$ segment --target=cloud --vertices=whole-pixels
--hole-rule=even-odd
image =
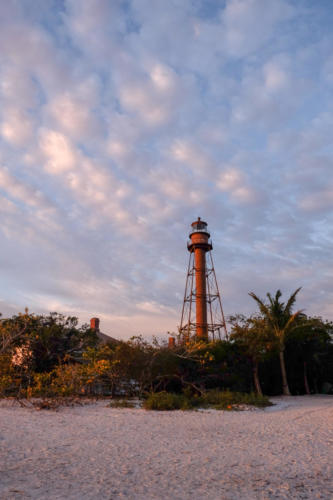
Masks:
[[[237,202],[247,204],[252,204],[261,201],[262,197],[258,190],[254,189],[250,184],[245,173],[241,170],[235,167],[231,166],[226,166],[223,170],[219,175],[217,181],[217,185],[220,190],[227,193]]]
[[[61,174],[74,168],[77,160],[77,155],[68,138],[59,132],[52,130],[42,129],[40,133],[40,138],[39,142],[41,151],[44,155],[46,159],[46,167],[47,171],[53,174]]]
[[[212,158],[202,149],[192,143],[188,140],[176,139],[173,143],[170,150],[171,157],[175,160],[180,162],[184,164],[197,175],[208,176],[212,174],[216,167]]]
[[[164,64],[154,62],[147,64],[144,72],[136,70],[127,75],[126,81],[121,77],[117,83],[120,103],[124,111],[139,118],[146,125],[152,127],[156,127],[167,124],[173,117],[176,110],[176,105],[180,103],[180,98],[182,91],[182,85],[174,71],[168,66]]]
[[[25,183],[21,181],[16,177],[10,174],[9,170],[5,167],[0,167],[0,189],[4,190],[6,194],[16,200],[23,202],[27,205],[33,207],[40,208],[45,210],[49,210],[54,208],[52,204],[48,201],[42,192]]]
[[[164,315],[168,313],[173,312],[171,308],[171,311],[170,308],[164,307],[157,303],[153,301],[149,302],[141,302],[136,304],[137,309],[144,312],[154,314],[160,315]]]
[[[276,62],[270,61],[264,66],[263,70],[265,81],[265,86],[268,92],[278,92],[288,87],[289,77],[286,71],[281,64],[279,64]]]
[[[323,190],[309,194],[303,197],[300,202],[300,208],[307,212],[311,212],[322,211],[332,210],[333,206],[333,185],[332,187],[323,189]]]
[[[169,66],[163,65],[159,63],[154,65],[150,73],[151,80],[157,89],[159,91],[163,94],[168,94],[173,93],[174,89],[176,85],[176,78],[175,74]]]
[[[3,285],[1,289],[3,312],[28,305],[40,312],[53,307],[86,320],[93,314],[102,317],[104,330],[125,337],[140,331],[147,334],[174,331],[179,320],[188,256],[186,242],[190,224],[198,215],[207,220],[213,238],[215,266],[222,288],[225,313],[255,310],[246,293],[251,289],[262,295],[279,287],[287,291],[305,285],[300,305],[312,313],[328,314],[332,302],[327,277],[332,239],[332,164],[331,45],[331,12],[324,6],[299,5],[291,0],[246,0],[173,2],[141,0],[122,1],[94,0],[39,1],[32,3],[22,0],[0,3],[0,196]]]
[[[141,86],[129,85],[122,88],[120,92],[120,101],[122,105],[128,112],[137,114],[141,119],[149,125],[154,126],[165,123],[169,117],[169,113],[167,108],[151,95],[150,89],[145,89]]]
[[[278,27],[279,23],[288,21],[295,15],[295,11],[291,4],[282,0],[230,0],[226,3],[226,7],[222,14],[222,18],[226,32],[225,37],[226,48],[230,56],[237,57],[243,57],[257,50],[261,49],[263,45],[271,41]]]
[[[38,103],[38,93],[36,85],[31,77],[31,75],[18,66],[9,65],[3,66],[1,74],[1,80],[0,87],[2,96],[6,103],[10,103],[11,106],[19,106],[24,109],[35,107]]]
[[[22,147],[27,146],[28,142],[31,140],[33,132],[33,123],[29,116],[24,112],[19,109],[12,108],[10,109],[6,109],[5,114],[5,118],[1,124],[1,132],[4,139],[8,142],[14,146]]]
[[[73,97],[68,94],[64,94],[56,97],[51,103],[50,101],[49,111],[58,126],[69,136],[80,141],[88,140],[99,135],[101,127],[101,124],[94,115],[92,109],[93,105],[89,105],[86,97],[81,98],[75,94]]]

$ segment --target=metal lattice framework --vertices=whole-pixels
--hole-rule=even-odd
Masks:
[[[209,339],[214,340],[228,338],[228,336],[224,314],[213,262],[212,254],[209,250],[206,255],[206,292],[207,314],[207,323]],[[196,337],[197,328],[195,311],[196,305],[195,265],[194,252],[190,252],[186,282],[183,305],[179,330],[180,342],[186,342]]]

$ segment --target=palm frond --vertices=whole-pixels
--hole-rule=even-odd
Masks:
[[[266,319],[270,322],[273,320],[270,308],[265,304],[263,300],[258,297],[254,292],[249,292],[249,295],[257,302],[260,311]]]
[[[285,326],[284,331],[284,335],[289,331],[290,331],[292,325],[295,321],[303,312],[303,310],[299,310],[292,315],[291,315]],[[296,324],[295,329],[297,326]]]
[[[295,291],[290,297],[288,301],[284,310],[284,314],[288,316],[291,314],[291,311],[294,304],[296,300],[296,295],[298,294],[302,287],[297,288]]]
[[[271,307],[273,307],[274,301],[270,293],[269,292],[266,294],[269,300]]]

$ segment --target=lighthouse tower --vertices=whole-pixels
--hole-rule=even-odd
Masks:
[[[191,230],[187,246],[190,253],[183,305],[180,325],[179,330],[181,342],[188,341],[194,338],[202,340],[227,338],[227,332],[221,299],[216,278],[211,251],[213,247],[210,238],[210,234],[207,227],[207,223],[203,221],[199,218],[191,224]]]

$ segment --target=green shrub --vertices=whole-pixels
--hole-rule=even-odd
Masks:
[[[214,391],[209,391],[204,394],[201,399],[204,406],[208,406],[223,410],[227,409],[231,409],[235,406],[240,405],[247,405],[259,407],[264,407],[272,405],[266,396],[261,396],[257,394],[253,393],[245,393],[226,391],[222,391],[212,390]]]
[[[143,404],[143,407],[148,410],[157,410],[161,411],[166,410],[177,410],[181,409],[185,410],[192,409],[191,400],[187,398],[182,394],[178,394],[163,392],[159,392],[150,394]]]
[[[264,395],[261,395],[254,393],[244,395],[247,399],[246,403],[257,407],[264,407],[271,406],[274,404],[270,402],[268,397]]]
[[[114,399],[109,403],[109,407],[114,408],[135,408],[136,406],[134,402],[127,399]]]
[[[197,408],[212,408],[220,410],[226,410],[239,409],[239,406],[246,405],[261,407],[265,407],[271,405],[271,404],[266,396],[260,396],[253,393],[249,394],[236,392],[212,390],[207,392],[200,396],[195,395],[191,396],[188,392],[185,394],[177,394],[164,392],[154,393],[150,394],[143,404],[144,408],[148,410],[189,410]]]

